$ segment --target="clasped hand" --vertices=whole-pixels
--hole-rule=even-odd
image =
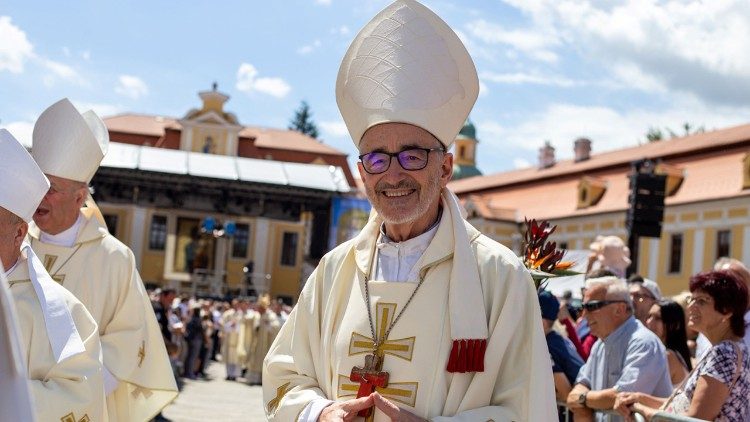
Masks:
[[[387,399],[383,397],[378,393],[374,392],[368,396],[341,402],[336,402],[325,408],[321,413],[317,422],[336,422],[343,421],[348,422],[354,420],[360,410],[364,410],[374,406],[381,411],[394,422],[426,422],[427,420],[417,416],[412,413],[400,408]]]

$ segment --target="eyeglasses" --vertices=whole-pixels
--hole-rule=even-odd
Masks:
[[[689,306],[694,304],[701,307],[708,305],[710,303],[710,299],[706,297],[696,297],[690,296],[687,301]]]
[[[592,312],[600,309],[610,304],[617,303],[626,303],[626,301],[620,300],[592,300],[581,304],[583,309],[588,312]]]
[[[404,170],[413,171],[424,169],[428,163],[429,153],[433,151],[438,151],[445,152],[445,148],[408,148],[397,153],[379,152],[372,152],[360,155],[359,158],[366,172],[370,174],[379,174],[388,170],[393,157],[397,157],[399,163]]]

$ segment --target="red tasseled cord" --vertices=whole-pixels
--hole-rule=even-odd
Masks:
[[[487,344],[487,339],[472,339],[470,340],[454,340],[448,362],[447,371],[452,373],[461,372],[459,373],[472,372],[484,372],[484,360]]]
[[[448,362],[447,371],[452,373],[457,372],[458,360],[460,344],[458,340],[454,340],[450,354],[449,360]]]

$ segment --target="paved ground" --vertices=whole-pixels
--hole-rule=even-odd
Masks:
[[[260,386],[248,386],[244,382],[230,381],[225,381],[225,372],[224,365],[213,361],[207,370],[210,380],[186,380],[182,390],[176,400],[163,411],[163,415],[174,422],[202,422],[206,421],[219,422],[247,421],[254,422],[266,421],[262,405],[262,394]]]

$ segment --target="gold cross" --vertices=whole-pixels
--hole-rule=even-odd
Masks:
[[[290,384],[289,382],[277,388],[277,394],[275,398],[268,402],[267,406],[269,413],[274,413],[278,407],[283,397],[291,390]]]
[[[416,403],[418,382],[390,382],[384,387],[376,387],[374,390],[390,400],[414,407]],[[375,352],[382,359],[386,355],[394,356],[407,361],[412,361],[416,337],[409,337],[400,339],[384,341]],[[395,316],[398,304],[392,303],[378,303],[376,305],[376,331],[379,339],[383,339],[387,330]],[[369,337],[353,331],[350,341],[349,350],[349,356],[372,353],[374,340]],[[356,397],[359,391],[360,385],[352,382],[350,376],[338,375],[338,398],[349,396]],[[365,421],[371,421],[375,415],[373,411]]]
[[[52,275],[52,268],[57,260],[59,256],[46,254],[44,258],[44,266],[45,268],[52,278],[52,279],[60,284],[62,284],[65,278],[65,275]]]
[[[400,339],[384,341],[378,348],[376,352],[379,357],[383,358],[386,354],[398,357],[407,361],[411,361],[414,349],[415,337],[409,337]],[[397,306],[395,303],[376,303],[376,330],[379,339],[383,338],[394,317]],[[371,353],[374,342],[372,338],[353,331],[350,342],[349,351],[349,356]]]
[[[86,413],[82,418],[78,419],[76,419],[73,413],[74,412],[72,412],[60,418],[61,422],[90,422],[90,419]]]
[[[142,341],[142,344],[139,349],[138,352],[139,361],[138,366],[140,368],[142,364],[145,357],[145,341]]]

